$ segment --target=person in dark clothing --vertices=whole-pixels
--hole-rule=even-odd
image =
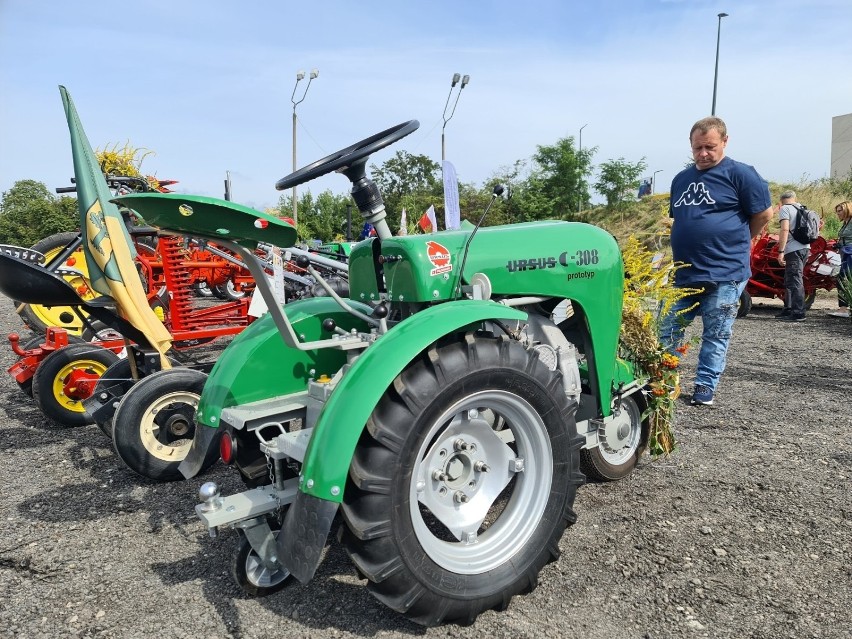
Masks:
[[[799,213],[795,191],[787,190],[780,195],[781,205],[779,209],[780,230],[778,241],[778,263],[785,267],[784,284],[785,289],[784,308],[775,318],[783,320],[797,322],[805,320],[805,294],[803,280],[804,266],[810,251],[810,245],[801,243],[794,238],[790,232],[796,225]]]
[[[690,143],[695,163],[676,175],[671,186],[670,213],[672,220],[671,242],[674,260],[688,265],[675,272],[675,286],[701,289],[702,293],[679,300],[659,323],[659,339],[672,355],[683,343],[685,329],[699,313],[702,317],[703,330],[691,403],[695,405],[712,405],[719,380],[726,363],[726,356],[740,297],[751,274],[750,263],[751,239],[758,236],[773,214],[768,184],[753,167],[724,156],[728,138],[726,125],[719,117],[707,117],[695,123],[690,132]]]

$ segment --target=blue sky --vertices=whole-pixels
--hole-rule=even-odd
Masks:
[[[582,135],[583,147],[598,147],[595,164],[622,157],[634,163],[644,157],[662,192],[689,157],[688,132],[694,121],[710,113],[719,12],[731,14],[722,20],[717,109],[729,126],[728,155],[754,165],[767,180],[791,182],[827,176],[830,167],[831,117],[852,112],[852,37],[852,3],[847,0],[751,0],[445,1],[418,2],[318,0],[314,2],[137,0],[133,2],[0,0],[0,192],[21,179],[38,179],[52,188],[67,185],[72,172],[69,139],[57,85],[68,87],[93,147],[130,143],[156,152],[144,160],[142,171],[178,181],[181,191],[221,197],[225,171],[231,171],[233,199],[260,209],[277,203],[274,182],[292,171],[292,93],[297,70],[320,69],[305,100],[298,107],[298,162],[300,166],[400,122],[417,118],[422,126],[414,134],[371,158],[378,165],[401,149],[440,161],[442,113],[454,71],[472,76],[446,129],[447,154],[462,181],[482,184],[491,174],[564,137]],[[313,192],[349,190],[345,178],[333,174],[307,185]]]

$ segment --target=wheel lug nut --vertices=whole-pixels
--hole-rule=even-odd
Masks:
[[[469,500],[469,498],[463,491],[459,490],[454,493],[453,498],[455,502],[460,503],[467,503]]]
[[[466,451],[470,449],[471,445],[466,442],[463,439],[459,438],[454,441],[454,447],[456,451]]]
[[[474,471],[486,473],[490,471],[490,466],[483,461],[477,461],[474,465]]]
[[[436,481],[444,481],[448,479],[448,475],[441,469],[435,469],[432,473],[432,479]]]

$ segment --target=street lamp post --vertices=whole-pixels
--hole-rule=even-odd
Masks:
[[[584,124],[579,130],[578,155],[578,169],[582,150],[582,130],[589,124]],[[578,188],[578,212],[582,211],[582,188]],[[578,187],[580,187],[579,180],[578,182]]]
[[[655,191],[656,179],[655,175],[663,170],[655,170],[652,175],[652,185],[651,183],[652,190],[652,194],[653,194],[657,191]]]
[[[720,35],[721,29],[721,19],[724,17],[728,17],[729,14],[725,13],[719,13],[718,15],[717,40],[714,77],[713,92],[711,115],[715,116],[716,102],[717,86],[719,62]]]
[[[445,129],[447,124],[454,114],[461,92],[469,82],[471,76],[467,75],[462,76],[458,73],[454,73],[451,83],[451,86],[445,106],[443,114],[442,139],[441,138],[442,156],[442,163],[445,159]],[[447,109],[454,89],[460,81],[460,85],[452,110],[447,117]]]
[[[299,100],[295,100],[295,95],[299,82],[304,79],[305,75],[304,71],[297,72],[295,85],[291,97],[291,101],[293,106],[292,123],[292,136],[293,140],[292,157],[293,172],[297,171],[297,123],[296,106],[304,100],[312,80],[318,77],[318,69],[314,69],[310,72],[309,81],[305,88],[304,92]],[[292,216],[295,224],[298,220],[297,213],[297,187],[294,185],[292,189]]]

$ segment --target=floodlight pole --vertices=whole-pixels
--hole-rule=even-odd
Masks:
[[[295,100],[295,94],[299,83],[305,76],[305,72],[301,71],[297,72],[296,81],[291,97],[291,101],[293,106],[292,121],[292,169],[294,173],[297,169],[297,123],[296,106],[304,101],[312,80],[318,77],[318,69],[313,69],[310,73],[308,83],[302,96],[299,100]],[[294,185],[292,189],[292,216],[295,225],[298,221],[297,212],[297,187]]]
[[[578,169],[581,160],[582,146],[582,131],[588,124],[588,123],[580,127],[579,131],[578,154]],[[582,190],[578,188],[578,214],[582,209]],[[579,187],[579,181],[578,184]]]
[[[717,86],[719,62],[720,35],[721,29],[721,19],[724,17],[728,17],[729,14],[725,13],[718,13],[717,43],[716,50],[715,66],[713,90],[713,94],[711,110],[711,115],[715,117],[716,104]]]
[[[451,82],[451,86],[444,109],[443,116],[442,136],[441,138],[442,164],[445,159],[445,129],[447,124],[453,116],[462,90],[469,82],[470,78],[469,74],[462,77],[459,73],[454,73]],[[461,81],[452,110],[447,117],[447,111],[454,87]]]

